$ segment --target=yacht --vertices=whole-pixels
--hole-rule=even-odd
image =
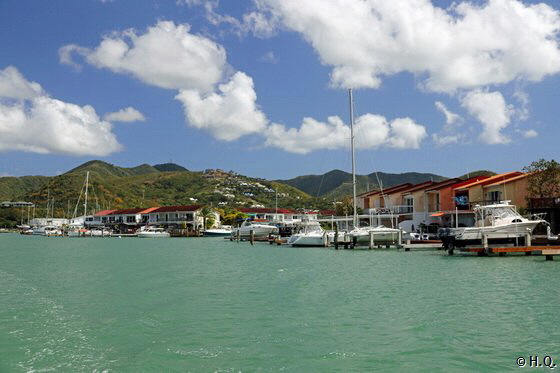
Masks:
[[[70,237],[82,237],[91,236],[91,231],[82,227],[76,227],[69,229],[67,232],[67,236]]]
[[[373,243],[381,245],[392,244],[398,242],[401,231],[400,229],[386,227],[381,225],[374,227],[359,227],[354,229],[349,232],[349,236],[351,240],[357,244],[370,244],[370,234],[373,235]]]
[[[268,224],[256,222],[246,219],[240,226],[233,229],[232,232],[233,236],[237,236],[239,234],[240,237],[248,237],[252,230],[255,237],[259,237],[266,236],[273,233],[278,233],[278,229],[276,226]]]
[[[104,227],[97,227],[95,228],[91,228],[90,233],[91,236],[94,237],[109,237],[113,234],[111,229]]]
[[[326,246],[329,242],[333,242],[335,233],[331,231],[327,231],[322,228],[318,222],[308,222],[303,224],[298,228],[296,233],[291,235],[286,243],[293,246]]]
[[[166,238],[170,237],[170,233],[165,231],[163,228],[149,227],[143,227],[136,232],[138,238]]]
[[[230,236],[232,233],[232,227],[228,225],[223,225],[217,228],[215,228],[207,229],[203,231],[203,235],[212,237],[213,236]]]
[[[532,232],[538,224],[549,224],[544,220],[539,218],[535,219],[529,219],[522,216],[517,212],[516,208],[507,201],[503,201],[497,204],[487,205],[482,206],[478,205],[474,207],[475,219],[475,223],[473,227],[456,228],[443,228],[439,230],[439,235],[442,240],[445,247],[457,246],[462,247],[468,244],[476,244],[483,240],[484,236],[489,240],[498,241],[509,241],[524,237]]]

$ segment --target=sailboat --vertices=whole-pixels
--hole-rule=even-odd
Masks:
[[[356,175],[355,166],[354,126],[353,99],[352,89],[349,89],[350,120],[351,138],[352,173],[353,199],[353,229],[347,234],[355,245],[365,244],[369,244],[372,237],[374,244],[383,245],[396,242],[401,236],[401,230],[396,228],[390,228],[382,225],[374,226],[360,227],[357,209]]]
[[[85,228],[85,221],[87,214],[88,187],[89,181],[89,171],[86,172],[86,177],[84,185],[82,188],[82,191],[85,187],[84,204],[84,211],[83,222],[72,222],[68,231],[67,232],[68,237],[80,237],[91,236],[91,233],[89,229]],[[76,219],[76,216],[81,196],[81,191],[80,196],[76,205],[73,216],[72,221]]]

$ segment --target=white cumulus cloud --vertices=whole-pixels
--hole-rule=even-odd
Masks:
[[[256,101],[257,97],[252,78],[242,72],[232,72],[226,61],[226,53],[222,46],[205,37],[191,34],[189,25],[183,24],[177,25],[169,21],[160,21],[142,34],[129,30],[105,37],[98,47],[91,49],[69,44],[59,50],[60,61],[72,65],[72,54],[77,53],[84,56],[87,62],[99,68],[108,68],[114,72],[132,75],[149,84],[163,88],[179,90],[176,97],[184,106],[185,115],[189,125],[207,131],[219,140],[232,141],[246,135],[262,131],[268,123],[266,117],[257,106]],[[189,0],[186,5],[196,5],[201,3],[197,0]],[[106,118],[114,121],[114,115]],[[213,10],[213,5],[209,3],[209,9]],[[128,117],[134,113],[126,113]]]
[[[530,129],[528,130],[522,132],[522,133],[525,138],[534,138],[538,136],[538,132],[536,130]]]
[[[342,0],[324,1],[318,6],[316,2],[295,0],[257,0],[257,4],[262,13],[281,22],[284,27],[300,33],[319,55],[321,62],[332,67],[331,79],[333,86],[378,88],[383,77],[406,71],[419,76],[425,88],[432,91],[453,92],[458,89],[471,89],[494,84],[504,84],[516,79],[539,81],[546,76],[560,72],[560,50],[558,46],[557,36],[560,29],[560,13],[546,4],[525,4],[518,0],[489,0],[480,5],[465,1],[455,3],[449,10],[437,7],[429,0]]]
[[[27,81],[15,67],[8,67],[0,71],[0,151],[8,151],[15,150],[40,153],[53,153],[75,155],[90,155],[103,156],[122,149],[115,136],[111,131],[112,127],[110,123],[99,118],[92,106],[80,106],[49,97],[43,90],[38,83]]]
[[[194,89],[206,92],[212,90],[215,84],[221,80],[226,67],[226,54],[223,47],[207,38],[189,33],[190,27],[187,23],[176,25],[170,21],[161,21],[151,27],[143,34],[139,34],[134,30],[130,29],[122,32],[115,32],[106,36],[96,48],[92,49],[70,44],[62,47],[59,51],[60,62],[73,65],[72,52],[84,56],[87,62],[99,68],[107,68],[114,72],[129,74],[146,83],[167,89]]]
[[[144,121],[146,120],[143,114],[137,110],[131,107],[127,107],[116,112],[109,113],[105,115],[103,119],[110,122],[127,122]]]
[[[474,90],[466,94],[462,100],[462,106],[483,125],[483,130],[479,137],[480,141],[489,144],[504,144],[510,142],[510,138],[505,135],[502,132],[510,123],[512,112],[512,108],[507,105],[503,95],[499,92],[488,92],[480,90]]]
[[[186,118],[192,126],[209,131],[213,136],[220,140],[231,141],[246,135],[263,131],[267,123],[266,117],[258,108],[256,102],[256,94],[254,90],[252,78],[241,72],[237,72],[229,82],[220,85],[217,93],[212,93],[204,96],[195,90],[181,90],[175,98],[184,104]]]
[[[9,66],[0,71],[0,97],[16,99],[31,99],[39,96],[43,94],[41,86],[37,83],[27,81],[21,73],[13,66]]]
[[[266,145],[276,147],[292,153],[306,154],[316,150],[326,149],[330,150],[346,148],[350,147],[350,127],[343,122],[337,115],[328,118],[327,122],[321,122],[311,118],[304,118],[300,128],[288,128],[280,124],[271,124],[266,133]],[[355,122],[355,145],[357,149],[371,149],[383,146],[402,149],[415,149],[419,147],[422,140],[427,136],[425,127],[408,118],[399,118],[389,122],[382,115],[366,114],[357,118]]]

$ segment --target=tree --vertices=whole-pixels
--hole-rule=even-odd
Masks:
[[[523,168],[524,171],[530,173],[528,177],[528,198],[550,198],[560,196],[560,164],[554,160],[548,161],[544,159],[532,162],[530,165]]]
[[[199,214],[203,219],[203,229],[207,229],[208,227],[206,222],[214,224],[214,212],[210,207],[206,206],[201,209],[201,210]]]

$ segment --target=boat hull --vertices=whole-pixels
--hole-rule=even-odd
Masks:
[[[503,239],[524,237],[527,233],[531,233],[540,222],[541,221],[528,221],[526,222],[512,223],[506,226],[471,227],[459,229],[456,233],[455,238],[457,240],[482,240],[483,235],[487,235],[488,239]]]
[[[167,232],[156,233],[150,232],[141,232],[137,233],[137,235],[138,238],[169,238],[170,236],[171,235]]]
[[[373,238],[374,244],[384,244],[397,242],[399,238],[399,229],[394,229],[388,228],[386,229],[373,229],[369,230],[365,229],[361,229],[357,231],[353,231],[349,232],[349,236],[351,240],[359,244],[370,244],[370,232],[373,232]]]

